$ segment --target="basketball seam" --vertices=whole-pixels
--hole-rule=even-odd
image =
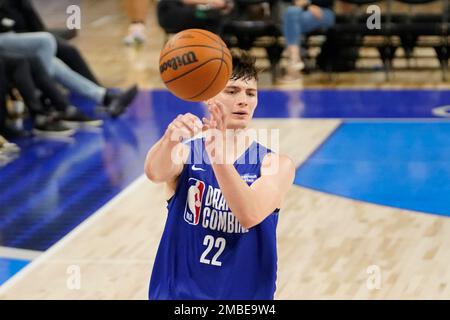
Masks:
[[[178,79],[195,70],[203,66],[207,63],[214,60],[223,60],[219,58],[212,58],[193,68],[180,75],[176,76],[176,77],[171,79],[167,81],[164,81],[165,84],[167,84]]]
[[[195,30],[191,30],[191,32],[195,32],[203,35],[214,41],[220,45],[222,47],[224,47],[224,45],[218,41],[207,34],[199,31],[200,30],[202,29],[193,29]]]
[[[212,49],[217,50],[222,50],[216,47],[204,45],[187,45],[185,46],[178,47],[174,49],[172,49],[166,53],[162,56],[161,55],[160,60],[162,59],[168,54],[176,50],[185,48],[190,47],[203,47]],[[225,54],[231,58],[231,56],[228,52],[224,52]],[[223,47],[224,46],[220,47],[223,48]],[[223,53],[223,50],[222,51]]]
[[[228,65],[224,60],[223,63],[226,67],[228,71],[229,70],[229,66]],[[193,97],[189,98],[186,99],[192,99],[198,96],[203,93],[204,92],[200,93]]]
[[[204,93],[204,92],[208,90],[215,81],[218,75],[219,74],[223,64],[223,59],[224,55],[223,46],[222,48],[222,52],[221,63],[216,73],[216,74],[213,79],[209,84],[203,91],[192,97],[186,99],[193,99]]]

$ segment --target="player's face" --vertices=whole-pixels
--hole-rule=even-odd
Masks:
[[[236,80],[229,80],[226,86],[213,100],[216,99],[222,103],[225,107],[227,129],[244,129],[248,127],[249,123],[253,116],[254,111],[257,105],[258,98],[257,97],[257,80],[253,78],[249,80],[238,79]]]

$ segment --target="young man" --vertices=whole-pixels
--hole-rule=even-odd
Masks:
[[[179,115],[168,127],[164,135],[149,151],[145,165],[146,176],[154,182],[166,184],[168,192],[168,215],[165,228],[154,264],[149,291],[149,299],[273,299],[276,286],[277,256],[276,247],[276,228],[279,210],[284,196],[293,183],[295,168],[289,157],[276,154],[250,138],[248,126],[257,105],[257,72],[252,58],[245,54],[233,57],[233,73],[225,88],[215,97],[207,102],[212,118],[202,120],[191,114]],[[197,133],[204,137],[196,138]]]

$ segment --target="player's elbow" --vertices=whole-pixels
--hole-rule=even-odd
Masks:
[[[256,217],[248,213],[247,214],[243,212],[240,216],[240,218],[238,218],[239,222],[243,228],[248,229],[249,229],[259,224],[260,222],[260,220]]]
[[[246,229],[250,229],[258,224],[259,223],[256,223],[252,221],[243,221],[239,223],[241,224],[241,226]]]
[[[245,220],[241,222],[240,222],[242,227],[246,229],[250,229],[254,227],[260,223],[260,221],[255,220],[251,220],[247,219]]]
[[[158,174],[157,170],[153,169],[150,165],[146,165],[145,169],[145,173],[148,179],[153,182],[156,183],[160,183],[165,182],[165,181],[164,177],[160,174]]]

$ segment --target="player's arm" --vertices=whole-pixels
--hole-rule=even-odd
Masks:
[[[249,186],[240,176],[233,164],[213,164],[213,169],[221,190],[226,200],[228,205],[243,227],[247,229],[257,225],[276,209],[280,207],[284,197],[290,188],[293,182],[295,174],[295,167],[292,161],[286,156],[270,153],[265,156],[261,168],[261,177]]]
[[[146,176],[152,181],[158,183],[175,181],[182,171],[183,166],[186,161],[189,154],[189,147],[182,143],[181,141],[192,137],[201,131],[202,124],[199,118],[194,115],[189,113],[180,115],[169,124],[163,136],[149,151],[147,155],[144,168]]]

